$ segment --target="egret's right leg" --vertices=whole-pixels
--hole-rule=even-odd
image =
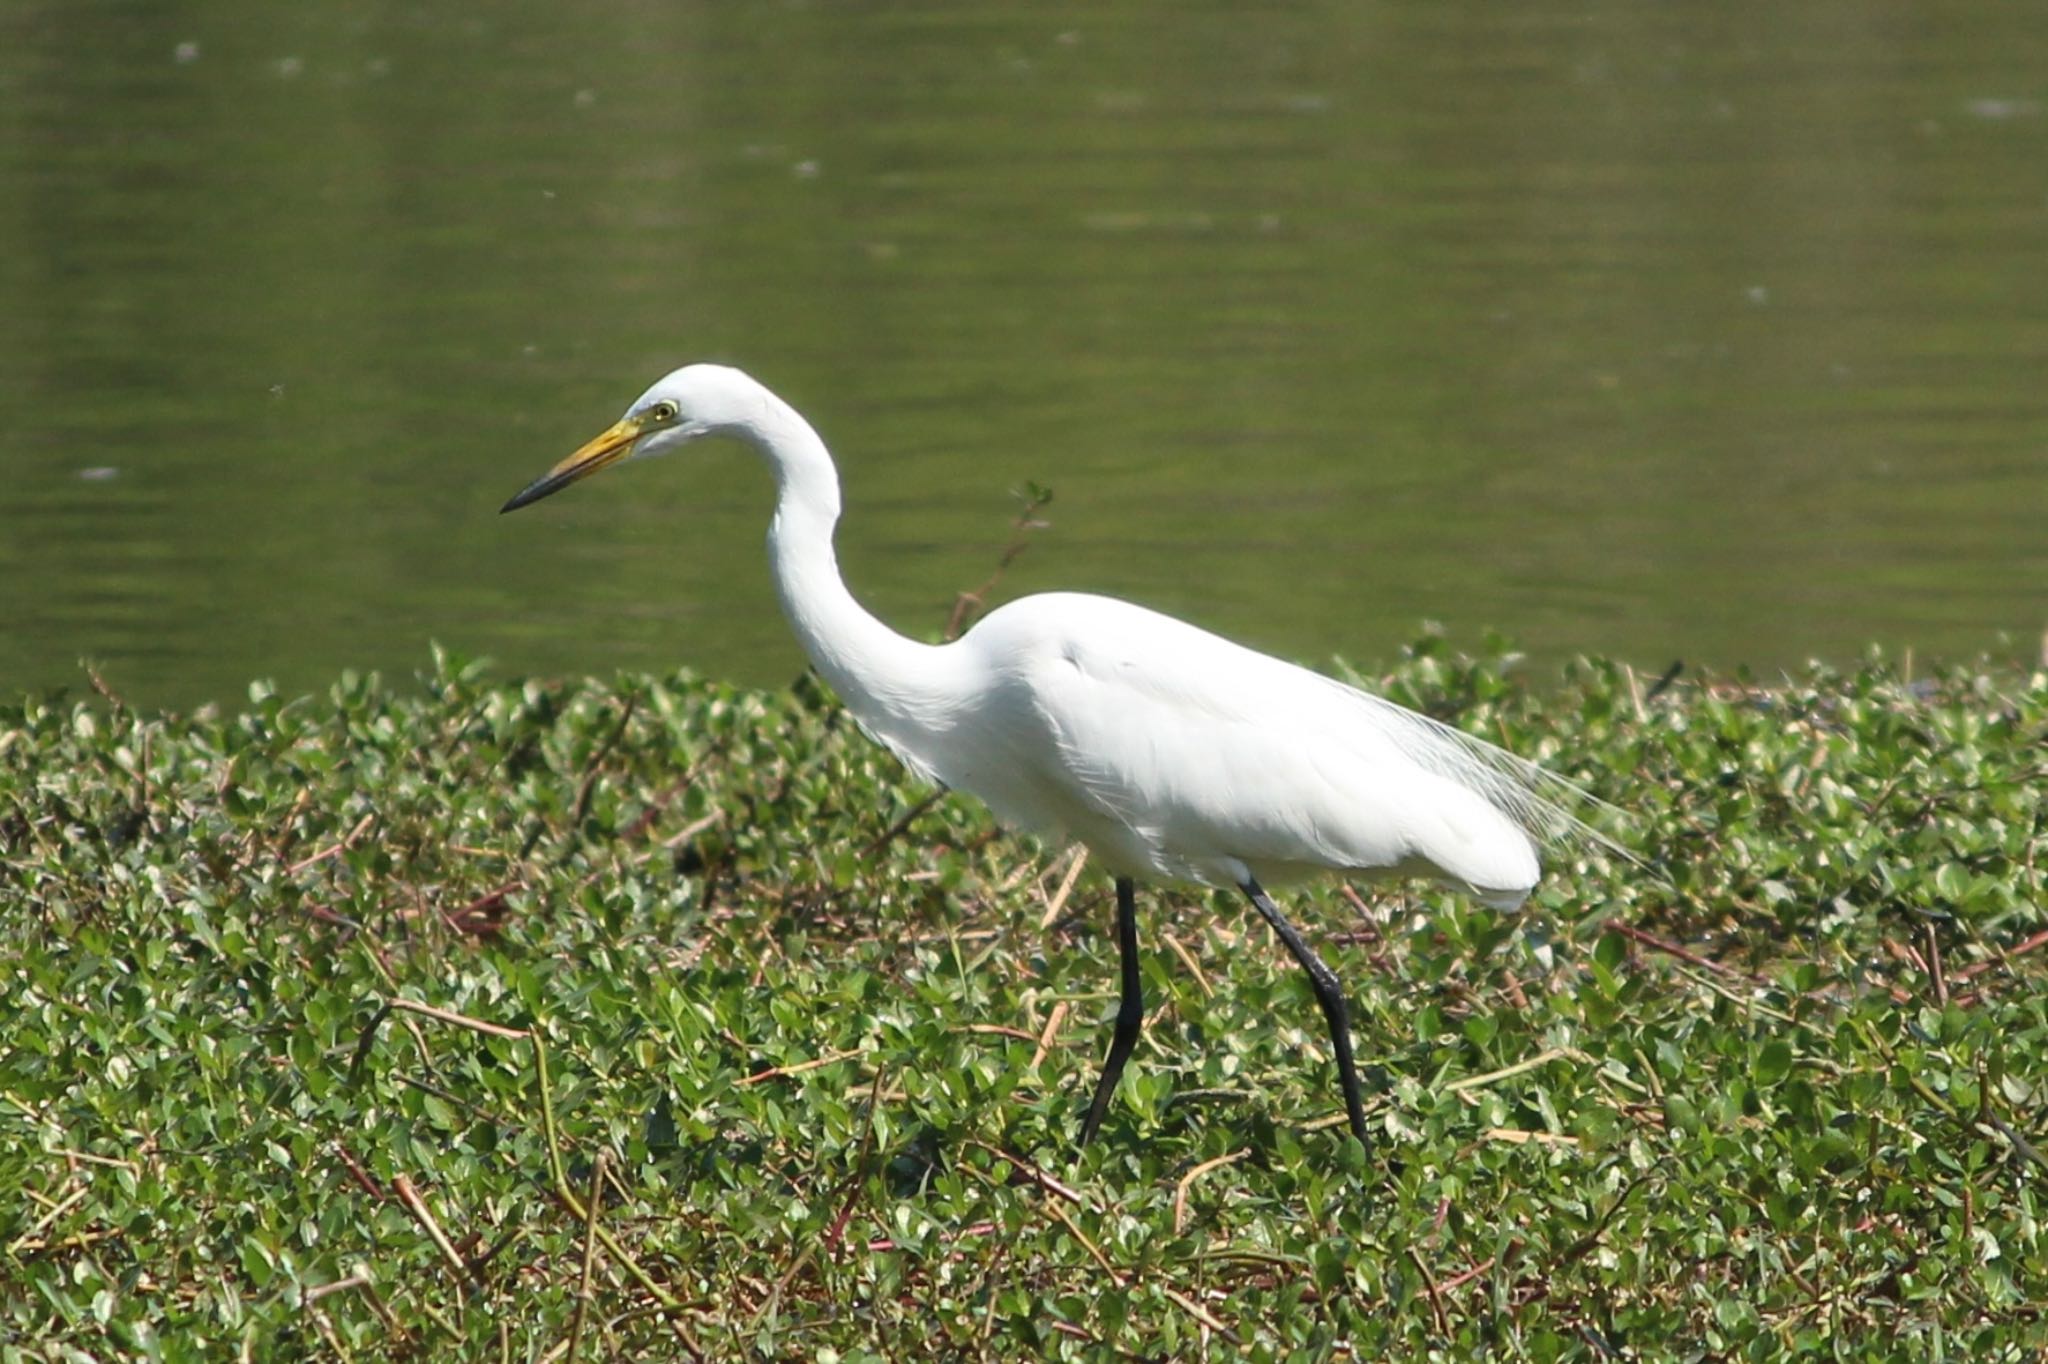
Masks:
[[[1340,984],[1333,973],[1293,927],[1255,879],[1247,876],[1241,888],[1277,933],[1289,951],[1309,977],[1331,1035],[1349,1121],[1353,1134],[1364,1144],[1368,1139],[1349,1032],[1348,1012]]]
[[[1138,960],[1134,881],[1128,877],[1118,877],[1115,882],[1117,905],[1117,929],[1121,974],[1121,997],[1110,1048],[1084,1123],[1080,1144],[1085,1145],[1093,1141],[1126,1062],[1140,1034],[1144,1012]]]

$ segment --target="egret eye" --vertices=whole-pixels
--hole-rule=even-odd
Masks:
[[[678,409],[673,402],[663,401],[654,405],[647,411],[646,418],[649,422],[657,424],[665,424],[674,421],[678,414]]]

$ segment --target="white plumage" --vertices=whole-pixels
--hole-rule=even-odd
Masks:
[[[952,680],[938,704],[909,718],[862,715],[884,742],[948,785],[979,795],[1001,819],[1052,838],[1080,840],[1115,874],[1238,886],[1251,876],[1270,885],[1332,870],[1430,873],[1507,906],[1518,903],[1537,879],[1531,834],[1479,787],[1443,774],[1474,761],[1454,734],[1370,695],[1136,605],[1097,596],[1046,593],[996,610],[947,651]],[[931,743],[937,720],[946,741]]]
[[[1378,697],[1126,601],[1062,592],[1029,597],[996,609],[956,642],[931,646],[899,636],[856,603],[839,575],[831,539],[841,509],[837,475],[824,443],[796,411],[741,371],[694,364],[663,377],[616,424],[522,491],[504,509],[521,507],[625,457],[660,453],[707,434],[735,435],[760,452],[779,482],[768,544],[780,600],[807,654],[862,726],[921,776],[980,797],[1004,823],[1085,845],[1116,877],[1124,991],[1116,1032],[1082,1135],[1092,1137],[1143,1017],[1137,990],[1132,882],[1139,877],[1241,887],[1309,973],[1332,1033],[1353,1131],[1365,1137],[1342,997],[1333,978],[1263,892],[1263,886],[1327,872],[1430,876],[1502,908],[1518,905],[1537,881],[1540,844],[1587,831],[1567,810],[1582,795],[1538,766]]]

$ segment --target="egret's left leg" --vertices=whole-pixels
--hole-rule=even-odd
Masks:
[[[1300,935],[1254,878],[1247,875],[1241,888],[1280,937],[1287,949],[1308,975],[1330,1031],[1351,1129],[1362,1143],[1368,1139],[1349,1033],[1348,1011],[1338,979]]]
[[[1084,1147],[1093,1140],[1130,1054],[1140,1035],[1144,1014],[1137,945],[1134,882],[1130,877],[1117,877],[1115,884],[1121,980],[1120,1003],[1114,1026],[1111,1045],[1083,1125],[1081,1143]]]

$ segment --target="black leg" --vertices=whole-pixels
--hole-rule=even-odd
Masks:
[[[1083,1126],[1081,1145],[1092,1142],[1127,1060],[1138,1038],[1144,1014],[1138,959],[1134,882],[1129,877],[1118,877],[1115,882],[1117,905],[1117,929],[1121,974],[1121,999],[1110,1047]]]
[[[1347,1007],[1337,978],[1297,932],[1254,878],[1248,876],[1242,888],[1260,913],[1274,929],[1294,958],[1308,975],[1330,1031],[1351,1128],[1361,1143],[1368,1140],[1350,1038]]]

